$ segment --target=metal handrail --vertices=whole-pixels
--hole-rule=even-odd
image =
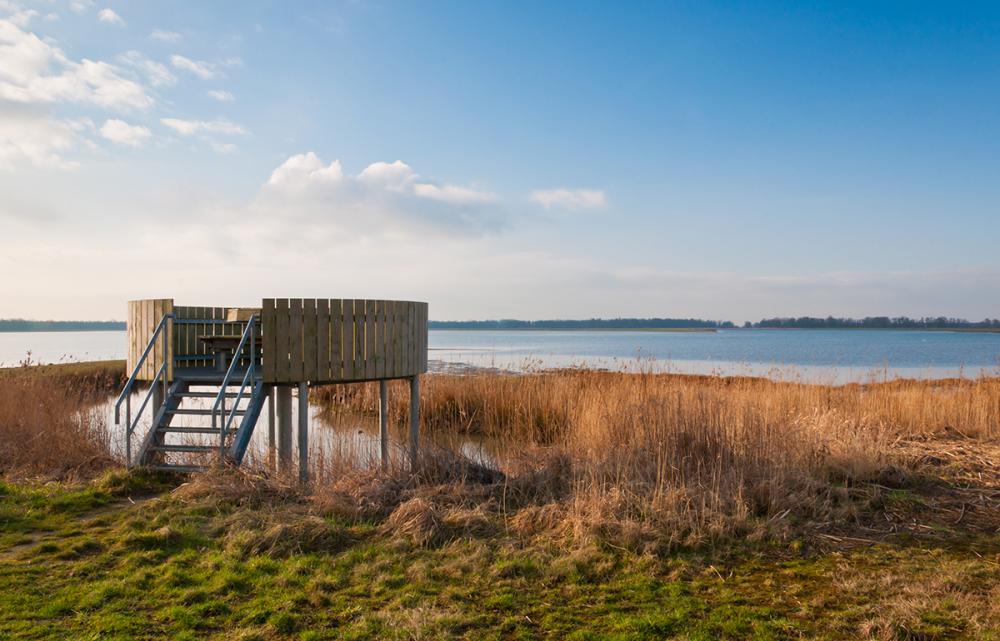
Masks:
[[[238,345],[234,351],[232,361],[222,381],[219,392],[211,409],[212,430],[217,428],[217,412],[220,419],[224,419],[219,427],[220,433],[220,463],[224,460],[225,450],[225,438],[245,389],[249,380],[253,380],[256,361],[256,341],[254,329],[258,316],[254,314],[250,318]],[[225,402],[227,387],[239,364],[248,339],[250,343],[250,362],[231,411],[227,416]]]
[[[168,379],[169,347],[167,343],[168,333],[163,331],[169,320],[173,318],[173,314],[164,314],[153,333],[143,353],[137,362],[121,393],[115,403],[115,422],[116,426],[121,424],[120,409],[123,402],[126,408],[126,462],[128,466],[132,466],[131,447],[131,436],[150,398],[158,380],[162,378],[163,396],[164,401],[167,395]],[[161,333],[164,360],[151,382],[150,386],[133,422],[131,412],[131,392],[140,371]]]

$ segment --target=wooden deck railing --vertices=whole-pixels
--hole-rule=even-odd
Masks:
[[[302,382],[325,383],[404,378],[426,372],[428,304],[419,302],[358,299],[265,299],[261,305],[260,322],[261,371],[265,383],[291,383]],[[174,306],[172,298],[129,301],[128,320],[128,368],[132,368],[145,348],[154,329],[164,314],[173,313],[175,321],[168,324],[168,344],[172,353],[164,355],[158,344],[137,378],[152,379],[165,357],[172,363],[169,378],[173,379],[172,366],[210,366],[212,357],[201,337],[217,335],[241,335],[247,323],[227,321],[227,307]]]
[[[408,377],[425,372],[427,368],[427,304],[415,302],[355,299],[264,299],[261,315],[264,381],[277,383],[302,381],[329,382],[374,380]]]

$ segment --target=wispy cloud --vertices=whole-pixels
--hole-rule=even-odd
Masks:
[[[154,29],[150,34],[150,38],[161,42],[170,43],[176,43],[182,39],[182,34],[177,32],[159,29]]]
[[[236,57],[228,58],[219,62],[210,62],[191,59],[179,54],[173,54],[170,59],[173,66],[179,69],[189,72],[198,77],[204,80],[212,79],[218,77],[222,69],[228,67],[242,66],[242,60]]]
[[[105,8],[97,13],[99,21],[108,24],[112,24],[118,26],[125,26],[125,21],[116,12],[109,8]]]
[[[193,60],[181,55],[176,54],[171,56],[170,60],[172,65],[177,68],[191,73],[202,79],[210,79],[215,77],[215,71],[209,63],[202,61]]]
[[[183,135],[192,135],[200,133],[211,133],[229,135],[244,135],[248,132],[241,126],[226,120],[203,121],[201,120],[188,120],[172,118],[162,118],[161,123]]]
[[[154,103],[140,84],[123,77],[119,68],[106,62],[87,59],[77,62],[70,59],[56,46],[6,20],[0,20],[0,88],[0,99],[21,103],[43,103],[66,102],[85,103],[112,109],[146,109]]]
[[[531,192],[530,199],[548,209],[559,208],[572,210],[602,208],[607,205],[607,199],[604,191],[589,189],[574,189],[558,188],[560,189],[536,190]]]
[[[137,147],[142,146],[151,135],[150,130],[143,126],[131,125],[119,119],[108,119],[100,129],[101,136],[108,140],[124,146]]]
[[[476,235],[503,225],[504,218],[496,207],[497,196],[489,192],[457,185],[435,183],[421,177],[402,161],[372,163],[356,176],[346,174],[338,159],[325,164],[314,151],[291,156],[273,171],[262,194],[260,205],[279,216],[298,216],[339,229],[342,234],[375,236],[384,234],[397,235],[409,232],[437,232],[449,235]],[[357,220],[368,220],[371,224],[357,227]]]
[[[231,92],[223,90],[211,90],[207,92],[210,97],[218,101],[223,102],[232,102],[235,100],[235,96]]]
[[[131,50],[120,56],[120,61],[125,64],[134,68],[143,74],[151,85],[155,87],[170,86],[176,84],[177,78],[166,65],[148,58],[139,51]]]

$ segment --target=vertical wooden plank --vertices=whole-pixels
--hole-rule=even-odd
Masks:
[[[428,303],[420,303],[421,313],[420,337],[421,353],[420,371],[425,373],[428,369],[429,345],[428,343],[429,307]]]
[[[360,380],[365,377],[365,352],[366,308],[364,299],[354,299],[354,334],[355,338],[354,353],[355,360],[354,367],[354,374],[355,379]]]
[[[163,337],[161,335],[156,338],[156,356],[152,364],[153,368],[152,375],[155,377],[159,369],[166,361],[167,355],[163,347]],[[167,302],[163,299],[155,299],[153,306],[153,317],[150,337],[152,337],[152,331],[156,329],[165,312]]]
[[[331,302],[327,299],[317,299],[316,304],[316,326],[317,330],[316,347],[316,380],[325,382],[330,380],[330,328],[330,314],[329,307]]]
[[[341,301],[342,305],[342,314],[341,318],[342,332],[342,374],[343,380],[352,380],[354,377],[354,324],[353,320],[354,316],[353,305],[354,301],[351,299],[345,299]]]
[[[407,302],[401,302],[400,312],[402,325],[400,333],[400,353],[402,361],[402,374],[406,376],[410,375],[409,356],[408,350],[409,322],[409,306]]]
[[[386,304],[386,300],[376,300],[376,318],[375,331],[376,335],[375,358],[376,364],[375,377],[379,379],[384,379],[386,370],[385,345],[385,330],[386,324],[385,320]]]
[[[393,319],[394,314],[393,301],[383,301],[384,309],[384,322],[385,320],[384,331],[385,336],[384,345],[384,352],[385,370],[383,378],[392,378],[394,375],[394,367],[392,347]]]
[[[409,301],[408,306],[409,329],[408,336],[408,354],[409,372],[411,375],[416,373],[417,369],[416,364],[417,349],[416,345],[417,339],[417,334],[416,329],[417,321],[416,304]]]
[[[273,383],[276,379],[276,369],[275,316],[275,299],[266,297],[262,302],[261,322],[262,346],[262,374],[266,383]]]
[[[405,320],[404,313],[405,303],[397,301],[394,303],[395,315],[394,356],[396,367],[396,376],[399,377],[405,376],[405,361],[402,349],[405,326]]]
[[[298,382],[304,380],[303,375],[303,300],[298,298],[289,299],[289,307],[290,321],[289,326],[290,382]]]
[[[152,361],[152,376],[156,375],[160,367],[166,360],[166,355],[163,348],[162,336],[157,336],[154,349],[155,357]],[[164,302],[161,298],[153,301],[153,314],[150,337],[152,337],[152,330],[155,330],[163,316],[164,308]]]
[[[150,334],[149,319],[151,315],[151,301],[145,299],[142,304],[142,318],[141,323],[142,329],[140,343],[140,357],[148,343]],[[150,364],[151,353],[142,367],[142,376],[143,380],[149,380]]]
[[[343,379],[343,312],[342,301],[338,299],[332,299],[329,301],[330,311],[330,381],[338,381]]]
[[[317,323],[317,301],[313,299],[305,299],[302,304],[303,340],[303,350],[302,381],[318,381],[317,371],[318,332]]]
[[[376,360],[377,354],[376,350],[377,338],[377,308],[375,300],[365,300],[365,309],[366,319],[365,323],[366,331],[365,356],[365,378],[370,379],[376,378],[377,365]]]
[[[128,301],[127,305],[126,324],[126,369],[129,374],[134,366],[134,354],[133,350],[134,346],[134,338],[133,340],[134,328],[134,307],[132,301]]]
[[[130,375],[131,370],[134,366],[134,350],[134,306],[131,300],[127,304],[126,325],[126,352],[127,350],[126,367],[127,371]]]
[[[184,337],[184,326],[178,322],[183,318],[184,311],[184,307],[177,306],[173,308],[174,322],[172,325],[172,333],[171,348],[174,359],[182,355],[185,351],[182,344]]]
[[[175,348],[174,343],[174,324],[173,319],[168,321],[166,328],[167,334],[166,347],[168,352],[165,356],[167,360],[167,380],[172,382],[173,378]],[[164,305],[164,313],[169,314],[173,314],[173,299],[166,299]]]
[[[288,350],[289,342],[289,299],[276,299],[276,336],[275,340],[276,374],[276,378],[277,382],[285,383],[291,380],[289,365],[289,354]]]

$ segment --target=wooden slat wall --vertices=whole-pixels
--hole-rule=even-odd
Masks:
[[[174,352],[174,356],[204,356],[199,359],[179,359],[176,365],[180,367],[206,367],[212,365],[212,356],[204,342],[200,340],[200,336],[213,335],[241,335],[245,329],[246,323],[218,323],[202,322],[200,323],[178,323],[172,327]],[[179,306],[173,308],[175,318],[206,321],[226,319],[227,309],[222,307],[209,307]]]
[[[127,343],[127,370],[131,373],[150,340],[163,315],[173,311],[173,299],[147,299],[128,302],[127,327],[126,339]],[[167,335],[167,349],[163,345],[163,335],[159,337],[138,374],[139,380],[150,380],[155,376],[163,362],[170,357],[174,343],[173,328],[169,322],[166,329]],[[172,376],[172,372],[168,371],[168,376]]]
[[[317,383],[370,380],[407,377],[427,371],[427,304],[414,302],[350,299],[264,299],[262,307],[263,362],[262,371],[266,383],[293,383],[305,381]]]

